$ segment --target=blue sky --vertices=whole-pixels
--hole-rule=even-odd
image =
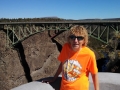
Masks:
[[[83,19],[97,19],[114,18],[120,18],[120,0],[0,0],[0,18],[33,18],[50,17],[56,17],[66,19],[76,19],[74,20]]]

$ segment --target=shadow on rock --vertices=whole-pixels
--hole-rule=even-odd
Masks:
[[[54,82],[49,83],[52,87],[53,88],[56,90],[60,90],[61,82],[62,77],[58,77]],[[45,77],[47,78],[43,78],[39,80],[36,81],[42,82],[42,80],[49,80],[53,78],[54,77]]]

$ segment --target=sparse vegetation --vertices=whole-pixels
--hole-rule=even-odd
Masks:
[[[37,22],[42,21],[40,22],[44,21],[42,22],[47,21],[62,21],[67,19],[65,19],[54,17],[45,17],[43,18],[12,18],[14,19],[2,18],[1,17],[0,22]]]
[[[111,36],[111,40],[110,38],[108,45],[104,45],[104,52],[107,53],[109,61],[108,59],[108,63],[107,61],[106,65],[107,68],[106,71],[113,72],[120,72],[120,50],[116,48],[118,48],[119,47],[120,49],[119,45],[120,47],[119,43],[120,45],[120,32],[116,31],[117,32],[113,32]]]

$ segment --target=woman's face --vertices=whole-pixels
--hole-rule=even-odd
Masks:
[[[82,48],[83,44],[85,43],[84,38],[85,37],[81,36],[70,35],[69,38],[69,40],[71,47],[72,50],[77,51]]]

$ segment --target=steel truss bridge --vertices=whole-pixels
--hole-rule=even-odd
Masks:
[[[88,31],[90,37],[92,37],[98,39],[100,41],[106,43],[104,44],[108,44],[108,42],[111,37],[111,33],[113,32],[120,33],[120,20],[67,20],[63,21],[57,21],[51,22],[53,21],[45,22],[1,22],[0,25],[0,30],[3,30],[6,34],[6,46],[14,46],[20,42],[21,42],[27,38],[37,33],[40,33],[46,30],[49,30],[49,35],[51,30],[54,30],[54,35],[52,36],[51,34],[51,38],[52,37],[56,36],[65,31],[71,29],[69,28],[73,26],[74,25],[82,25],[86,27]]]

